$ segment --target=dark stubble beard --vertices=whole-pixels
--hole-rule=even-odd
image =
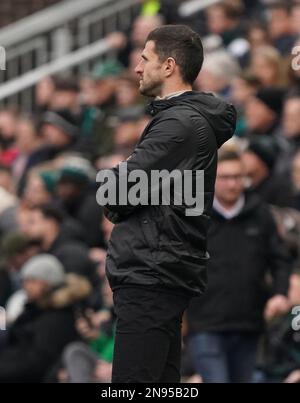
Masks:
[[[158,81],[153,81],[148,83],[145,85],[141,85],[139,90],[142,95],[149,97],[155,97],[160,95],[161,94],[162,82],[157,80]]]

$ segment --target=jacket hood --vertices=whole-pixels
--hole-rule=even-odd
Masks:
[[[176,106],[181,106],[185,105],[197,111],[201,116],[205,118],[208,123],[212,127],[215,134],[218,146],[219,147],[232,137],[235,131],[237,113],[235,107],[216,96],[211,93],[207,93],[194,91],[187,91],[181,95],[168,99],[156,100],[152,101],[148,107],[148,112],[153,116],[154,116],[161,111]]]
[[[89,281],[83,277],[79,276],[75,274],[67,274],[65,282],[62,286],[53,290],[37,303],[43,309],[55,308],[56,309],[61,309],[67,307],[88,297],[92,289],[91,285]]]

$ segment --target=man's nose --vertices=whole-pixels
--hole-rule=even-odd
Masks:
[[[142,69],[141,62],[139,62],[137,66],[136,66],[134,70],[136,74],[141,74],[142,73]]]

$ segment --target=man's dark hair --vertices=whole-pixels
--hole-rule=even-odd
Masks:
[[[59,208],[50,204],[41,204],[43,205],[38,205],[33,207],[32,209],[33,211],[36,210],[40,211],[45,218],[54,220],[55,221],[59,224],[61,224],[62,223],[64,219],[64,215],[63,211]]]
[[[230,2],[226,3],[222,2],[224,3],[218,3],[214,5],[210,6],[213,8],[221,8],[226,18],[230,20],[234,20],[235,21],[240,19],[243,15],[244,11],[244,7],[242,3]]]
[[[227,161],[241,161],[241,157],[239,153],[239,152],[236,151],[231,149],[220,149],[219,153],[218,154],[218,163],[224,162]]]
[[[174,58],[181,71],[182,78],[185,83],[192,84],[196,79],[201,69],[203,62],[203,47],[201,39],[198,33],[197,33],[190,28],[184,25],[166,25],[155,29],[149,34],[146,42],[151,41],[155,42],[155,50],[159,57],[160,61],[164,61],[169,57]]]
[[[76,77],[71,76],[67,77],[61,76],[55,76],[54,79],[55,90],[58,91],[65,91],[78,93],[80,90],[79,84],[78,83],[78,79],[76,79]]]

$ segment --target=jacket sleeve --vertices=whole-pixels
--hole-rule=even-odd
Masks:
[[[134,170],[141,170],[145,172],[148,178],[148,184],[150,183],[149,179],[152,170],[160,170],[165,169],[169,171],[175,169],[186,156],[184,150],[184,146],[191,131],[191,127],[189,127],[176,117],[166,117],[160,119],[149,131],[145,137],[138,145],[134,151],[127,160],[127,175]],[[118,193],[120,177],[120,164],[111,170],[115,176],[116,180],[116,185],[117,201],[116,205],[110,205],[106,204],[104,207],[104,212],[107,218],[114,222],[122,221],[124,219],[134,211],[142,206],[129,204],[125,205],[118,204]],[[135,183],[128,183],[128,192]],[[101,182],[100,187],[104,184]]]
[[[266,209],[265,214],[266,223],[267,227],[267,248],[268,266],[271,272],[273,283],[273,293],[286,295],[288,290],[289,284],[289,277],[291,272],[292,264],[292,260],[287,248],[283,240],[280,236],[274,219],[269,209]]]

